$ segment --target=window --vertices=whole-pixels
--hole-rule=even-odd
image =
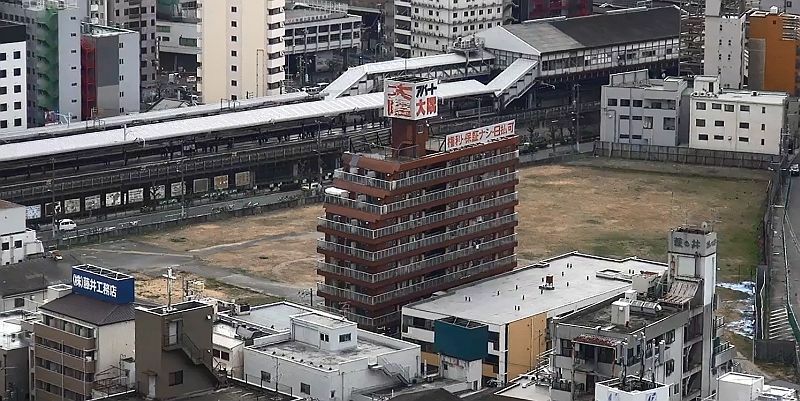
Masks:
[[[236,80],[231,80],[231,86],[232,86],[236,87],[238,84]]]
[[[720,110],[722,109],[722,105],[719,103],[712,103],[712,109],[715,110]]]
[[[20,118],[15,118],[14,121],[14,126],[17,127],[21,127],[22,125],[22,119]]]
[[[6,78],[7,76],[7,70],[3,69],[4,70],[0,70],[0,78]]]
[[[573,345],[571,340],[565,339],[561,339],[560,341],[561,345],[560,350],[560,355],[563,356],[572,356]]]
[[[21,93],[21,85],[14,85],[14,93]]]
[[[169,374],[169,383],[168,381],[169,386],[173,386],[182,384],[183,382],[183,372],[184,371],[180,370],[179,371],[171,372]]]
[[[235,65],[231,65],[231,70],[232,72],[236,72],[237,70],[237,66]]]
[[[0,53],[0,61],[5,61],[7,58],[6,53]]]
[[[646,129],[652,129],[653,127],[653,117],[651,116],[645,116],[643,120],[643,128]]]
[[[230,356],[229,352],[221,351],[220,352],[220,359],[224,360],[225,361],[230,361]]]
[[[766,112],[766,108],[764,107],[762,107],[762,114],[765,114]]]
[[[760,145],[763,146],[765,145],[765,140],[763,139],[760,140]]]
[[[697,102],[696,105],[696,109],[699,110],[706,110],[706,106],[705,102]]]
[[[675,367],[674,366],[675,364],[673,359],[670,360],[665,363],[665,373],[668,377],[672,372],[674,372]]]
[[[231,8],[231,12],[233,13],[237,12],[237,7],[233,6]]]
[[[231,21],[231,27],[237,27],[237,21]]]
[[[329,342],[329,336],[328,334],[320,333],[320,341],[327,342]]]
[[[8,121],[6,120],[0,120],[0,128],[8,128]]]
[[[714,122],[715,127],[724,127],[724,121],[719,120],[715,120],[715,124]]]
[[[717,140],[722,140],[724,139],[723,135],[714,135],[714,139]]]
[[[762,123],[761,126],[761,130],[764,131],[765,129],[765,124]]]
[[[300,392],[304,394],[310,395],[311,392],[309,384],[303,383],[301,381],[300,386]]]
[[[738,141],[741,142],[745,143],[749,143],[749,138],[747,137],[738,137]]]
[[[749,129],[749,123],[747,122],[740,122],[739,124],[739,128],[742,129]]]
[[[651,102],[651,108],[654,109],[662,109],[662,106],[661,102]]]
[[[740,105],[740,111],[745,112],[749,112],[750,110],[750,106],[748,105]]]
[[[676,119],[672,117],[664,117],[663,120],[663,129],[666,130],[675,130],[676,128]]]
[[[13,73],[14,76],[21,76],[21,68],[14,68]]]
[[[724,107],[724,111],[727,112],[733,112],[734,110],[734,105],[730,104],[725,104]]]
[[[232,35],[231,38],[231,42],[237,42],[237,37],[236,35]]]
[[[609,98],[607,101],[607,105],[610,106],[617,106],[617,99],[615,99]]]
[[[14,51],[13,54],[13,58],[16,59],[20,59],[21,57],[21,52],[19,51]]]
[[[631,116],[631,119],[636,121],[640,121],[642,120],[642,116]]]
[[[237,57],[237,51],[233,50],[231,52],[231,57]]]
[[[25,299],[23,298],[15,298],[14,301],[14,307],[17,308],[21,308],[25,306]]]
[[[628,99],[620,99],[620,106],[630,106],[630,100]]]
[[[0,106],[0,112],[4,112],[7,111],[8,108],[6,103],[1,103]]]
[[[642,100],[633,100],[633,107],[642,107]]]
[[[271,382],[271,375],[270,373],[265,371],[261,371],[261,381],[263,382],[267,382],[267,383]]]
[[[124,92],[120,92],[119,96],[120,98],[124,97]]]
[[[341,334],[339,337],[339,341],[340,343],[344,342],[348,342],[351,341],[351,334],[349,333],[345,334]]]
[[[696,119],[696,126],[699,127],[705,127],[706,125],[705,119]]]
[[[622,120],[629,120],[629,116],[627,115],[620,115],[619,119]]]
[[[707,141],[708,139],[708,135],[706,134],[699,134],[698,137],[699,140],[703,141]]]
[[[4,251],[6,251],[10,249],[10,243],[8,242],[3,242],[1,247],[0,249]]]

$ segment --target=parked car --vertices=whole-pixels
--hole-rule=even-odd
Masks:
[[[58,230],[61,231],[67,231],[76,230],[77,226],[75,222],[73,220],[69,219],[63,219],[58,222]]]
[[[792,164],[790,167],[790,172],[792,176],[800,176],[800,164]]]

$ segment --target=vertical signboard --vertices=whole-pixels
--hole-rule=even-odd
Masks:
[[[438,80],[434,79],[416,79],[410,78],[404,79],[400,79],[389,79],[385,80],[384,100],[384,106],[385,116],[391,118],[397,118],[409,120],[418,120],[438,116]]]

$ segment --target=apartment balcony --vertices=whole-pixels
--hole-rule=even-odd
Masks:
[[[329,312],[343,316],[347,319],[358,324],[360,327],[381,327],[400,320],[402,315],[401,311],[396,311],[386,314],[374,317],[369,317],[352,312],[348,310],[332,308],[333,307],[325,307],[323,308]]]
[[[317,289],[320,294],[329,294],[341,298],[357,302],[366,305],[378,305],[386,303],[392,300],[428,290],[439,288],[442,284],[452,283],[464,278],[474,275],[480,274],[509,264],[516,263],[516,255],[511,255],[488,262],[451,273],[440,276],[378,295],[373,296],[346,289],[336,287],[322,283],[317,283]]]
[[[398,0],[394,2],[394,5],[397,7],[405,7],[410,8],[411,6],[411,5],[410,1],[400,0]]]
[[[715,337],[720,337],[723,335],[725,327],[724,317],[722,316],[716,316],[714,319],[714,327]]]
[[[518,179],[517,171],[501,175],[464,185],[460,185],[455,187],[388,204],[382,205],[371,204],[364,201],[356,200],[333,195],[326,194],[325,202],[333,205],[337,205],[359,210],[378,215],[382,215],[425,204],[449,198],[455,196],[474,192],[494,186],[512,182]]]
[[[285,22],[286,18],[286,14],[282,12],[281,13],[268,15],[266,17],[266,22],[269,24]]]
[[[518,151],[511,152],[448,167],[429,171],[408,177],[396,180],[384,180],[364,175],[347,172],[341,169],[334,172],[334,178],[339,178],[353,183],[391,191],[444,178],[450,177],[453,175],[476,170],[485,167],[502,163],[509,161],[518,159],[519,155]]]
[[[93,384],[76,379],[68,375],[64,375],[60,373],[46,369],[37,365],[35,368],[35,375],[36,379],[61,387],[79,394],[90,394]],[[59,361],[53,361],[57,363]]]
[[[267,58],[265,61],[265,64],[267,68],[273,68],[282,67],[286,64],[285,63],[284,57],[277,57],[279,58],[271,59]]]
[[[714,360],[713,366],[718,367],[734,359],[735,353],[735,349],[733,345],[728,342],[723,342],[714,348],[713,352]]]
[[[516,242],[516,234],[481,243],[479,247],[470,246],[430,258],[408,264],[377,273],[370,273],[325,262],[321,260],[317,262],[317,269],[321,271],[330,273],[360,281],[370,283],[377,283],[403,276],[410,274],[462,258],[468,257],[490,249],[512,244]]]
[[[34,349],[34,354],[38,357],[52,361],[57,361],[58,363],[68,367],[88,373],[92,373],[96,372],[96,362],[93,360],[89,360],[66,353],[62,353],[61,351],[39,344],[35,344]]]
[[[466,236],[499,227],[510,223],[514,223],[518,221],[517,213],[513,213],[507,215],[475,224],[427,237],[419,240],[413,241],[378,251],[371,251],[327,241],[323,239],[318,239],[318,249],[340,253],[367,261],[378,261],[433,245],[439,244],[458,239],[459,237]]]
[[[426,226],[460,216],[503,205],[510,205],[518,200],[518,194],[515,192],[487,200],[429,215],[421,218],[408,221],[377,229],[370,229],[346,223],[341,223],[320,217],[320,226],[341,232],[351,234],[370,239],[376,239],[396,234],[405,231],[415,229],[422,226]]]
[[[96,348],[96,338],[91,338],[83,337],[39,323],[34,323],[34,332],[37,337],[45,338],[80,350],[92,350]]]

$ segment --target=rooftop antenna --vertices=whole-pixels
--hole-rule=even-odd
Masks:
[[[166,311],[169,312],[173,310],[172,305],[172,285],[176,278],[173,272],[172,267],[168,267],[166,274],[162,275],[167,281],[167,294],[168,300],[167,304]]]

